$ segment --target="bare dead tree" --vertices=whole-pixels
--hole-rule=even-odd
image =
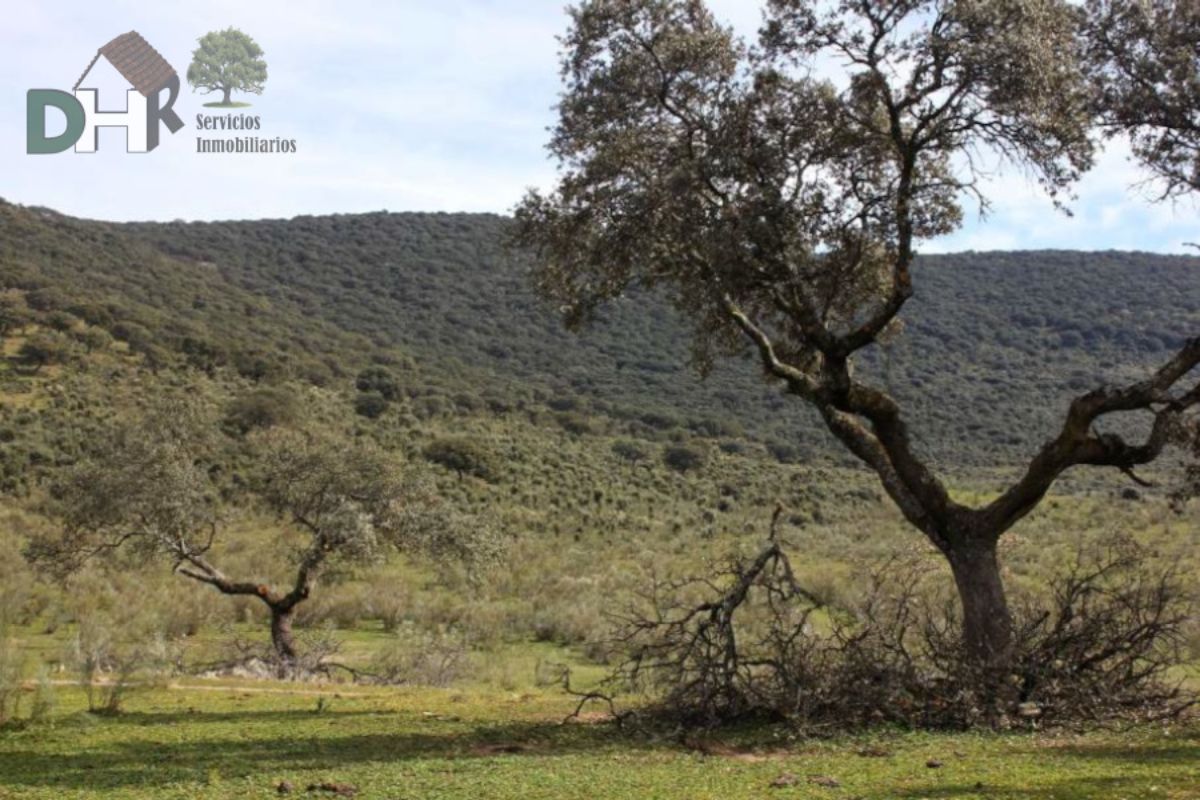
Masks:
[[[1195,697],[1182,690],[1172,673],[1186,662],[1180,631],[1195,611],[1195,603],[1176,564],[1147,568],[1148,552],[1126,536],[1114,536],[1091,547],[1080,547],[1070,568],[1052,582],[1049,610],[1026,609],[1020,631],[1019,698],[1027,712],[1039,717],[1091,720],[1117,718],[1173,716],[1195,704]]]
[[[792,639],[807,626],[808,615],[821,604],[798,583],[777,532],[782,509],[776,509],[768,542],[751,559],[734,559],[725,570],[715,576],[663,582],[654,581],[643,598],[653,613],[646,615],[635,611],[619,619],[620,627],[613,644],[626,655],[615,674],[616,682],[631,687],[646,686],[666,690],[667,704],[705,724],[731,719],[764,707],[756,701],[755,676],[771,656],[742,635],[745,631],[740,615],[747,615],[752,592],[763,594],[778,623],[785,619]],[[771,628],[767,638],[778,645],[779,625]],[[708,597],[689,604],[685,598],[698,591]],[[610,700],[607,694],[600,693],[595,696]]]
[[[1080,544],[1074,564],[1052,582],[1049,595],[1018,604],[1009,692],[993,691],[988,666],[973,658],[962,634],[958,608],[935,589],[936,566],[925,556],[894,557],[874,566],[860,600],[845,608],[822,607],[796,584],[783,543],[773,537],[757,554],[738,559],[708,577],[653,583],[644,608],[620,619],[614,647],[622,657],[606,684],[589,692],[572,692],[581,703],[602,702],[624,723],[635,713],[617,710],[615,697],[623,690],[642,689],[652,693],[641,720],[695,728],[758,717],[784,721],[812,736],[885,724],[913,728],[955,729],[1052,725],[1174,718],[1194,705],[1196,699],[1171,678],[1181,662],[1181,630],[1194,608],[1174,565],[1159,566],[1129,538],[1116,536],[1093,546]]]

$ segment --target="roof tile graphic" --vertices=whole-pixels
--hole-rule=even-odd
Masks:
[[[100,56],[104,56],[121,75],[138,91],[146,97],[161,90],[166,83],[177,74],[173,67],[143,38],[134,30],[116,37],[101,47],[75,86],[77,90]]]

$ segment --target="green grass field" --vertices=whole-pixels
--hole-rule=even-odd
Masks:
[[[302,607],[301,632],[331,631],[341,644],[336,660],[366,669],[378,653],[415,644],[404,634],[452,633],[468,655],[449,689],[212,682],[194,676],[225,655],[231,637],[262,642],[267,632],[261,607],[231,600],[171,573],[167,564],[96,563],[61,586],[33,572],[20,556],[26,537],[45,521],[13,501],[0,502],[0,619],[19,648],[24,678],[56,669],[58,708],[49,720],[0,730],[0,798],[268,798],[287,780],[301,798],[310,784],[349,784],[360,798],[1022,798],[1200,798],[1200,726],[1007,735],[882,733],[829,740],[794,740],[782,728],[728,733],[720,743],[624,735],[592,714],[585,723],[561,724],[574,702],[558,690],[537,685],[538,663],[569,662],[577,685],[599,678],[607,621],[651,576],[696,574],[760,544],[776,501],[790,509],[783,530],[801,581],[833,605],[853,603],[869,569],[895,554],[928,558],[949,587],[944,566],[885,503],[873,479],[853,470],[827,465],[792,465],[712,446],[703,471],[681,476],[655,462],[635,467],[615,456],[612,436],[575,436],[519,420],[473,419],[396,436],[415,453],[439,435],[474,436],[504,460],[504,478],[497,484],[440,474],[444,495],[466,511],[492,516],[513,535],[507,556],[478,587],[407,558],[338,572]],[[1005,540],[1002,555],[1013,596],[1037,597],[1072,558],[1076,545],[1118,531],[1132,533],[1160,563],[1172,563],[1195,582],[1200,534],[1190,519],[1173,513],[1159,495],[1122,499],[1115,484],[1090,473],[1074,476]],[[72,642],[88,622],[126,648],[166,638],[181,651],[180,686],[136,692],[117,716],[88,715],[83,690],[69,683]],[[230,572],[284,585],[294,568],[274,520],[248,514],[215,553]],[[963,500],[985,501],[1005,478],[985,470],[969,473],[954,489]],[[0,397],[14,413],[65,402],[40,387]],[[1189,658],[1200,656],[1200,629],[1187,628]],[[56,378],[61,368],[50,365],[35,380]],[[1194,667],[1178,675],[1198,687]],[[96,383],[70,396],[90,399]]]
[[[751,739],[680,743],[627,736],[590,714],[582,722],[562,723],[574,703],[555,690],[500,691],[495,689],[411,690],[188,683],[185,687],[151,689],[131,697],[126,713],[113,717],[93,716],[82,710],[83,694],[77,687],[59,687],[60,707],[53,721],[0,733],[0,798],[264,798],[278,796],[278,785],[289,781],[296,796],[336,796],[330,792],[306,792],[309,785],[325,783],[353,787],[358,798],[762,798],[992,798],[1081,800],[1099,798],[1200,798],[1200,727],[1162,727],[1074,734],[947,735],[887,733],[825,741],[792,741],[781,731],[756,731]]]

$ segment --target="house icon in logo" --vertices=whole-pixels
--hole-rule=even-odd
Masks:
[[[148,42],[135,31],[130,31],[115,38],[100,48],[73,88],[76,93],[102,55],[141,95],[147,98],[168,86],[171,79],[177,77],[176,71]]]
[[[159,145],[159,123],[165,124],[173,134],[183,127],[183,122],[173,110],[180,88],[180,79],[174,68],[137,31],[130,31],[113,39],[101,47],[75,84],[72,94],[56,90],[29,90],[27,97],[27,153],[60,153],[73,145],[78,153],[95,153],[98,147],[98,128],[103,127],[125,127],[128,153],[147,153]],[[133,87],[127,91],[126,111],[122,112],[103,112],[99,110],[98,90],[80,87],[102,56]],[[58,108],[66,117],[66,130],[59,136],[47,138],[45,114],[48,107]],[[165,89],[167,93],[165,103],[161,95]]]

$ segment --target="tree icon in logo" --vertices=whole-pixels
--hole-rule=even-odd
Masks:
[[[187,71],[187,80],[190,85],[207,93],[219,91],[224,95],[220,102],[205,103],[206,107],[243,107],[251,104],[231,101],[231,93],[235,91],[246,93],[261,94],[267,77],[267,66],[263,58],[263,50],[252,38],[239,30],[231,27],[224,30],[209,32],[198,40],[199,46],[193,53],[193,60]]]

